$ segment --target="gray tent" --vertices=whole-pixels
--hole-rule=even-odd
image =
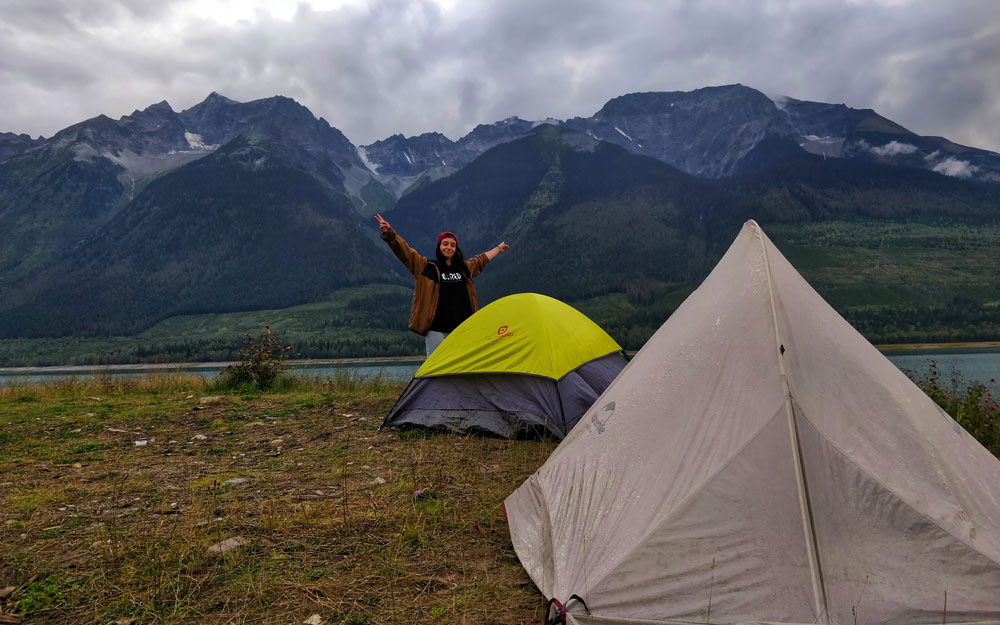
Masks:
[[[755,622],[857,624],[916,624],[1000,621],[1000,463],[822,300],[751,220],[711,274],[644,346],[541,468],[505,501],[513,545],[527,572],[548,599],[583,598],[568,604],[568,622],[592,625]]]

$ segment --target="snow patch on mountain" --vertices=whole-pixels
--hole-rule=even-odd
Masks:
[[[185,131],[184,136],[192,150],[214,150],[218,148],[219,144],[209,145],[204,144],[202,135]]]
[[[359,157],[364,165],[373,173],[377,173],[377,171],[381,164],[371,161],[368,157],[367,151],[362,145],[356,148]]]
[[[843,137],[819,136],[812,134],[801,136],[802,141],[799,144],[804,150],[810,153],[827,157],[833,157],[838,158],[842,156],[844,147],[845,140]]]
[[[627,134],[615,125],[615,130],[631,142],[634,142],[632,138]]]
[[[918,148],[911,144],[896,141],[892,141],[882,146],[871,146],[870,151],[877,156],[884,157],[895,156],[901,154],[911,154],[917,152]]]

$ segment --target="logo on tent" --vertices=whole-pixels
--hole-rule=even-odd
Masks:
[[[605,405],[600,412],[594,413],[590,419],[596,428],[598,433],[600,434],[604,433],[606,425],[613,415],[616,407],[614,400]]]
[[[508,331],[508,327],[507,325],[503,325],[503,326],[498,327],[497,333],[498,337],[499,335],[503,335]]]

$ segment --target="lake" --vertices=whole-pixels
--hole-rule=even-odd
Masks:
[[[981,382],[992,388],[995,393],[1000,393],[1000,383],[989,381],[1000,379],[1000,349],[994,348],[895,350],[884,352],[888,359],[901,369],[924,374],[929,371],[929,363],[935,362],[944,382],[949,383],[952,370],[960,372],[964,383]],[[54,367],[0,368],[0,386],[27,384],[73,378],[81,379],[101,376],[124,377],[138,377],[160,372],[183,372],[210,378],[216,377],[228,363],[185,363],[187,364]],[[309,378],[332,379],[341,376],[369,379],[379,375],[391,380],[406,381],[411,377],[423,361],[415,359],[348,359],[333,361],[297,361],[288,363],[287,370],[295,375]]]
[[[86,366],[0,368],[0,386],[48,382],[72,378],[83,379],[102,376],[121,377],[139,377],[160,373],[183,373],[197,375],[207,379],[217,377],[230,362],[188,363]],[[308,378],[333,379],[342,376],[364,379],[371,379],[380,375],[387,379],[405,381],[410,379],[423,361],[415,359],[347,359],[332,361],[291,361],[286,364],[286,370],[294,375]]]

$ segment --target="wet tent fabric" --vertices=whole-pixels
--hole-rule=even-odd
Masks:
[[[590,610],[571,603],[568,622],[597,625],[758,622],[854,624],[1000,622],[1000,463],[822,300],[751,220],[710,275],[654,335],[538,471],[504,501],[513,544],[524,567],[546,598],[583,597]]]
[[[537,294],[527,293],[505,297],[480,310],[450,334],[417,372],[409,387],[386,418],[382,427],[422,427],[460,433],[481,433],[510,438],[545,433],[561,439],[625,366],[626,360],[620,346],[586,316],[558,300]]]
[[[513,373],[559,379],[582,364],[622,349],[613,339],[590,319],[572,307],[554,298],[534,293],[520,293],[501,298],[471,316],[451,333],[417,371],[414,377],[419,378],[452,374],[487,373]]]

